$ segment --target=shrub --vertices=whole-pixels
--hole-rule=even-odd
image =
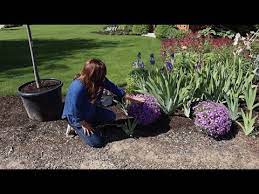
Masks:
[[[166,38],[178,38],[182,37],[187,33],[181,30],[176,29],[173,25],[157,25],[157,27],[155,29],[155,33],[156,37],[161,39]]]
[[[216,35],[216,31],[211,28],[212,27],[208,27],[199,31],[198,32],[200,36],[205,36],[205,37],[213,35]]]
[[[133,25],[132,30],[132,34],[139,35],[145,34],[149,32],[150,26],[151,25]]]
[[[22,24],[6,24],[5,23],[4,28],[9,28],[22,26]]]
[[[133,25],[119,25],[118,28],[119,30],[128,31],[132,31],[132,29]]]
[[[108,34],[111,35],[127,35],[131,33],[132,29],[132,26],[134,25],[105,25],[103,28],[102,33]]]
[[[206,131],[209,135],[217,138],[218,137],[225,135],[230,131],[231,125],[231,121],[230,114],[227,108],[223,104],[217,103],[210,101],[203,101],[198,104],[198,105],[194,107],[195,121],[195,125],[196,125],[206,130]]]
[[[113,33],[117,31],[118,27],[117,25],[105,25],[103,28],[103,32],[109,33]]]
[[[182,50],[183,47],[185,47],[190,51],[201,51],[203,48],[205,41],[206,40],[202,37],[198,37],[198,34],[196,33],[189,33],[184,36],[185,37],[178,38],[174,38],[166,39],[162,41],[161,42],[161,47],[166,49],[170,49],[169,48],[175,51],[180,50]]]
[[[221,37],[223,38],[213,38],[209,40],[211,45],[215,48],[217,48],[231,45],[233,42],[232,40],[226,37]]]
[[[132,31],[132,29],[133,25],[119,25],[118,27],[118,31],[122,33],[122,34],[126,34],[127,35],[131,33]]]
[[[156,100],[153,96],[141,94],[138,94],[135,96],[140,97],[141,97],[145,99],[145,102],[143,103],[131,103],[128,108],[128,114],[136,119],[139,124],[146,125],[150,124],[157,120],[161,114],[159,105],[158,104]]]
[[[189,33],[184,36],[185,37],[178,38],[174,38],[163,40],[161,43],[161,50],[171,49],[175,51],[180,50],[182,49],[180,48],[186,47],[188,51],[201,52],[209,52],[213,49],[216,50],[221,50],[222,48],[231,46],[232,42],[233,42],[231,39],[227,38],[216,38],[202,37],[197,34],[199,33]]]

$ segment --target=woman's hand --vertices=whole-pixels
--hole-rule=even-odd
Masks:
[[[82,120],[81,125],[84,131],[85,136],[87,133],[88,136],[94,133],[94,130],[90,124],[85,121],[83,121]]]
[[[126,94],[124,98],[127,100],[138,103],[144,103],[145,101],[145,99],[140,97],[132,96],[131,96],[128,94]]]

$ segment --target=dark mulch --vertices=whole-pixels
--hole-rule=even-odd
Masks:
[[[77,136],[73,138],[66,138],[65,134],[67,123],[62,120],[47,122],[40,122],[29,120],[23,107],[20,98],[15,96],[0,97],[0,168],[21,168],[44,169],[49,168],[53,169],[58,168],[64,169],[85,168],[89,169],[96,168],[108,169],[111,168],[120,168],[125,169],[132,168],[149,169],[172,168],[182,169],[183,168],[232,168],[236,169],[241,168],[259,168],[259,145],[258,137],[247,136],[235,126],[232,134],[228,137],[218,140],[209,137],[198,128],[194,126],[192,120],[181,116],[174,116],[170,118],[163,116],[155,123],[147,127],[139,126],[136,130],[134,138],[128,138],[122,130],[116,127],[108,126],[102,128],[108,144],[103,148],[98,149],[87,146]],[[117,120],[125,119],[123,113],[115,107],[110,108],[117,113]]]
[[[28,84],[21,88],[21,92],[28,93],[36,93],[45,91],[55,88],[60,84],[59,81],[51,80],[40,80],[39,84],[40,86],[40,88],[37,88],[36,82],[31,82],[33,83]]]

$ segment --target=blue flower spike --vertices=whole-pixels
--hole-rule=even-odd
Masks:
[[[154,65],[155,64],[155,60],[154,55],[152,52],[150,55],[150,64]]]
[[[170,72],[173,70],[173,65],[170,61],[166,61],[165,64],[167,71]]]

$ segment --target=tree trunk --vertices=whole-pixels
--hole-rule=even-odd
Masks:
[[[36,63],[35,63],[33,51],[32,39],[30,27],[31,26],[27,25],[26,24],[28,37],[30,50],[31,56],[31,58],[33,66],[34,75],[37,88],[40,88],[40,79]]]

